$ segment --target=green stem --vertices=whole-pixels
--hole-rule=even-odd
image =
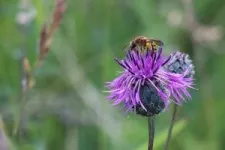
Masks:
[[[177,110],[177,106],[178,105],[174,104],[173,113],[172,112],[172,117],[169,129],[167,138],[166,143],[164,149],[164,150],[168,150],[169,143],[171,138],[173,126],[175,122]]]
[[[148,146],[148,150],[153,150],[154,136],[155,128],[155,124],[154,117],[148,117],[148,123],[149,137]]]

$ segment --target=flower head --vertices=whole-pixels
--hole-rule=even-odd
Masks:
[[[185,72],[188,68],[189,71],[187,75],[185,76],[188,77],[193,77],[195,73],[194,69],[194,65],[192,64],[192,60],[190,60],[189,55],[184,53],[178,52],[176,52],[171,59],[165,66],[166,70],[173,73],[177,73],[181,74]]]
[[[167,64],[172,61],[177,54],[175,53],[168,57],[162,56],[162,48],[159,48],[157,52],[149,51],[144,52],[146,53],[141,53],[137,48],[130,51],[128,51],[126,57],[121,60],[115,58],[115,61],[124,69],[119,76],[111,82],[107,83],[107,88],[108,86],[110,94],[108,97],[109,100],[114,100],[113,104],[116,105],[122,103],[127,111],[134,111],[138,114],[145,116],[152,116],[161,112],[164,108],[168,106],[171,97],[174,98],[174,102],[181,104],[185,100],[185,96],[191,99],[191,97],[187,89],[192,88],[193,82],[192,77],[186,77],[190,72],[189,67],[183,72],[179,73],[175,73],[167,70]]]

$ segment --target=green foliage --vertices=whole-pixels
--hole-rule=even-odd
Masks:
[[[193,91],[193,100],[179,108],[179,120],[174,127],[173,136],[170,145],[170,149],[177,150],[222,150],[225,146],[224,140],[225,136],[224,103],[224,79],[225,71],[223,64],[225,65],[224,40],[224,21],[225,9],[223,0],[217,0],[193,1],[194,10],[197,22],[205,26],[221,26],[221,38],[213,42],[195,43],[192,38],[193,33],[187,28],[186,16],[182,0],[167,1],[145,0],[140,1],[134,0],[116,0],[112,1],[98,0],[91,1],[87,0],[68,0],[68,8],[64,16],[62,24],[54,36],[53,42],[49,53],[42,66],[33,72],[36,80],[36,86],[27,93],[28,100],[25,110],[25,119],[23,123],[22,141],[18,141],[13,134],[13,130],[18,114],[19,105],[21,101],[20,81],[21,75],[21,54],[27,55],[33,68],[35,64],[38,52],[39,33],[42,25],[50,22],[54,1],[32,0],[32,6],[36,11],[36,16],[26,25],[19,25],[15,18],[21,10],[17,7],[20,1],[10,0],[0,0],[0,105],[1,111],[9,138],[15,149],[28,150],[140,150],[147,149],[147,119],[131,114],[128,118],[119,107],[112,107],[106,99],[104,84],[116,77],[120,67],[113,61],[114,56],[121,58],[125,55],[123,51],[131,39],[138,35],[142,35],[162,39],[165,44],[165,54],[177,48],[190,54],[196,66],[196,85],[199,91]],[[155,149],[162,149],[164,144],[170,119],[169,110],[158,116],[156,126]],[[181,24],[175,25],[168,23],[170,12],[176,12],[171,20],[176,21],[176,15],[181,16]]]
[[[156,136],[154,144],[154,149],[162,149],[163,144],[164,146],[165,140],[167,137],[168,130],[167,128],[161,131]],[[183,120],[181,120],[175,124],[173,128],[173,130],[172,137],[176,137],[178,133],[179,134],[187,125],[187,121]],[[145,143],[136,150],[145,150],[148,144],[147,142]]]

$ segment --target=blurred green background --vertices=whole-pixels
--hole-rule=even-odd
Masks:
[[[27,100],[22,116],[22,135],[19,142],[13,134],[13,130],[19,118],[19,112],[22,101],[20,85],[21,77],[21,55],[27,55],[32,65],[36,62],[40,28],[44,22],[49,23],[54,7],[54,0],[0,0],[0,112],[11,149],[32,150],[146,150],[148,138],[147,133],[147,119],[133,114],[124,114],[120,107],[111,107],[111,103],[107,101],[104,84],[117,76],[117,72],[121,69],[113,60],[114,55],[120,58],[124,56],[123,49],[136,35],[142,35],[163,40],[165,46],[164,53],[168,54],[175,50],[180,50],[190,55],[196,67],[196,85],[197,91],[191,90],[193,99],[179,108],[178,120],[174,128],[172,140],[169,149],[178,150],[223,150],[225,146],[225,91],[225,79],[225,43],[224,33],[225,25],[225,0],[206,0],[202,1],[180,0],[73,0],[67,0],[68,8],[64,15],[62,23],[55,35],[51,49],[42,66],[33,72],[36,83],[35,87],[26,94]],[[156,126],[155,150],[163,149],[164,144],[171,117],[171,108],[157,117]],[[7,144],[1,136],[0,144]]]

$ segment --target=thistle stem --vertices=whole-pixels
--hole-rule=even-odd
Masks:
[[[168,134],[164,149],[164,150],[168,150],[169,143],[171,138],[173,126],[175,122],[177,110],[177,106],[175,103],[173,109],[172,117],[170,125],[168,132]]]
[[[155,128],[155,124],[154,117],[148,117],[148,125],[149,135],[148,146],[148,150],[153,150],[154,136]]]

